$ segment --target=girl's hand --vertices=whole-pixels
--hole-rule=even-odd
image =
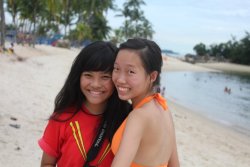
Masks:
[[[51,156],[44,152],[43,153],[41,163],[41,167],[55,167],[56,165],[57,159],[55,157]]]

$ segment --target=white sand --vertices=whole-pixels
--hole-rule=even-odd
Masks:
[[[198,66],[196,66],[192,64],[184,62],[178,59],[172,57],[168,57],[164,56],[163,59],[164,57],[163,61],[164,60],[163,66],[163,70],[171,72],[169,71],[197,71],[204,72],[213,71],[217,71],[219,70],[215,70],[204,67]]]
[[[233,72],[246,73],[250,73],[250,66],[244,65],[235,64],[229,63],[225,63],[222,62],[218,63],[200,63],[196,65],[207,68],[212,68],[218,70],[220,70],[228,72]]]
[[[18,56],[24,58],[23,61],[17,61],[17,57],[5,55],[0,55],[0,150],[0,166],[11,167],[16,167],[39,166],[42,152],[37,144],[37,140],[41,137],[48,118],[52,112],[54,99],[64,82],[68,73],[73,60],[80,50],[70,50],[40,45],[35,48],[15,46],[15,51]],[[200,116],[193,111],[177,104],[169,99],[169,105],[174,117],[176,129],[177,143],[181,165],[183,167],[209,167],[213,166],[220,167],[249,167],[250,161],[250,138],[226,128]],[[199,71],[209,71],[209,69],[182,62],[173,58],[168,58],[164,68],[168,71],[178,70]],[[13,125],[21,126],[19,128],[12,127]],[[13,117],[18,120],[12,120]]]
[[[213,166],[218,167],[249,167],[250,161],[250,137],[245,136],[220,125],[197,114],[198,112],[193,111],[169,100],[168,102],[172,113],[173,113],[176,130],[177,141],[177,145],[179,153],[180,161],[182,167],[209,167]]]
[[[74,57],[76,56],[78,52],[64,49],[59,49],[46,46],[37,46],[37,49],[26,47],[20,47],[16,46],[15,51],[18,55],[23,57],[26,59],[19,63],[14,56],[0,56],[0,107],[0,166],[18,167],[19,166],[39,166],[40,162],[41,152],[37,144],[38,137],[41,137],[43,129],[46,123],[46,120],[52,112],[54,99],[60,88],[61,88],[66,77]],[[20,125],[20,129],[13,128],[8,124],[15,124]],[[17,121],[10,120],[11,116],[17,118]]]

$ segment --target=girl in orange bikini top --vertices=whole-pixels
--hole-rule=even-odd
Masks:
[[[125,100],[131,99],[132,105],[136,110],[131,112],[129,115],[118,129],[113,137],[111,148],[114,154],[116,154],[111,166],[119,167],[123,166],[140,167],[144,166],[132,162],[141,160],[145,157],[145,164],[149,164],[153,157],[156,162],[160,162],[156,167],[179,167],[179,162],[177,152],[174,129],[172,122],[172,118],[170,113],[154,113],[156,109],[151,100],[154,100],[160,104],[164,110],[167,110],[167,106],[164,98],[160,96],[160,94],[155,92],[154,87],[160,85],[160,76],[162,64],[162,56],[160,47],[153,41],[146,39],[138,38],[129,39],[120,45],[114,65],[114,68],[112,74],[112,79],[116,87],[120,99]],[[159,120],[164,120],[161,125],[163,129],[155,131],[151,130],[151,138],[146,136],[146,128],[157,129]],[[163,159],[168,156],[169,157],[163,165],[160,165]],[[159,140],[154,140],[152,131],[157,136]],[[169,134],[170,136],[167,140],[165,137]],[[119,147],[121,140],[123,140],[119,149]],[[163,142],[166,148],[162,146]],[[161,131],[167,132],[162,134]],[[130,145],[131,149],[127,150]],[[156,142],[152,146],[151,143]],[[144,106],[145,103],[149,103]],[[140,108],[145,108],[145,110]]]
[[[118,150],[123,134],[126,124],[126,118],[115,133],[115,135],[113,136],[111,148],[113,153],[116,154]],[[153,95],[152,95],[145,98],[139,103],[136,105],[134,109],[139,108],[150,101],[154,99],[162,106],[165,111],[168,109],[165,99],[158,93]],[[130,167],[143,167],[143,166],[138,164],[132,163]],[[163,165],[156,166],[159,167],[167,167],[167,164]]]

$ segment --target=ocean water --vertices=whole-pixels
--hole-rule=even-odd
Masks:
[[[165,97],[173,99],[179,103],[198,112],[200,114],[231,128],[247,135],[250,136],[250,75],[230,74],[225,73],[205,72],[163,72],[161,76],[161,86],[166,88],[165,93]],[[231,94],[224,91],[225,87],[231,89]]]

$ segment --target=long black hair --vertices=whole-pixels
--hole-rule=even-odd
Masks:
[[[116,57],[117,48],[112,43],[108,42],[100,41],[96,41],[83,48],[74,61],[68,76],[62,88],[59,92],[55,99],[55,103],[54,112],[49,118],[58,121],[66,121],[72,118],[76,113],[80,111],[83,103],[86,99],[80,88],[80,79],[82,72],[87,71],[103,71],[112,73],[113,69],[113,65]],[[125,101],[119,99],[118,94],[116,88],[112,94],[107,103],[105,110],[103,114],[102,121],[107,121],[107,131],[106,136],[111,140],[114,133],[119,126],[128,114],[131,108],[129,103]],[[60,114],[64,112],[69,107],[74,107],[75,109],[74,113],[72,113],[70,117],[65,120],[60,120]],[[99,128],[102,124],[101,122]]]

